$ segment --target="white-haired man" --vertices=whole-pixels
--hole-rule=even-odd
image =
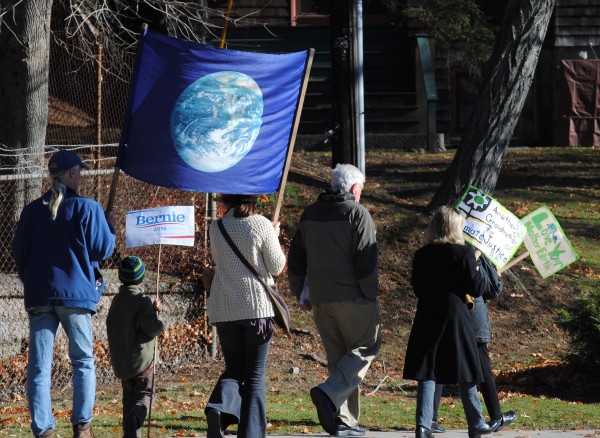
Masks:
[[[299,227],[293,239],[289,253],[288,270],[290,289],[299,300],[302,295],[301,308],[311,310],[327,356],[329,374],[326,380],[309,391],[322,426],[327,433],[337,436],[362,436],[367,433],[358,424],[360,413],[359,386],[381,345],[380,323],[381,317],[377,297],[379,292],[378,279],[378,254],[375,225],[369,211],[359,203],[366,178],[359,169],[349,164],[338,164],[332,172],[331,184],[332,188],[321,194],[316,202],[306,208],[301,217]],[[309,289],[309,299],[305,300],[302,293],[306,278]]]

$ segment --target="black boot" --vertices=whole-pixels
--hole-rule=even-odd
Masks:
[[[485,435],[494,432],[494,427],[487,423],[484,423],[483,425],[475,427],[469,427],[468,432],[468,437],[471,438],[481,438],[481,435]]]
[[[223,438],[225,434],[225,428],[223,427],[222,416],[220,411],[216,409],[212,408],[206,408],[205,411],[208,428],[207,429],[207,438]]]
[[[415,438],[434,438],[430,430],[425,427],[421,426],[417,426],[416,429],[415,434]]]
[[[506,426],[509,425],[515,421],[517,417],[516,411],[509,411],[502,414],[501,419],[497,420],[493,420],[488,424],[493,428],[493,432],[499,431]]]

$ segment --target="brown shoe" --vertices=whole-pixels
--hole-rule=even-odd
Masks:
[[[54,430],[52,429],[48,429],[41,434],[36,436],[36,438],[54,438]]]
[[[91,425],[88,421],[88,423],[80,423],[76,425],[73,426],[73,438],[94,438],[94,436]]]

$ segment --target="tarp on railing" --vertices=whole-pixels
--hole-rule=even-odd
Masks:
[[[561,60],[559,66],[557,105],[557,113],[558,117],[556,138],[559,145],[600,147],[600,60],[585,60]]]

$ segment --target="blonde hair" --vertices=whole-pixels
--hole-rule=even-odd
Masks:
[[[465,225],[465,217],[455,209],[446,206],[442,206],[435,210],[425,234],[427,243],[441,243],[464,244],[463,230]]]
[[[66,181],[68,174],[71,169],[67,169],[58,173],[50,175],[51,180],[51,184],[49,189],[52,193],[52,198],[48,201],[43,202],[48,205],[51,215],[52,220],[56,219],[58,209],[64,197],[66,190]]]

